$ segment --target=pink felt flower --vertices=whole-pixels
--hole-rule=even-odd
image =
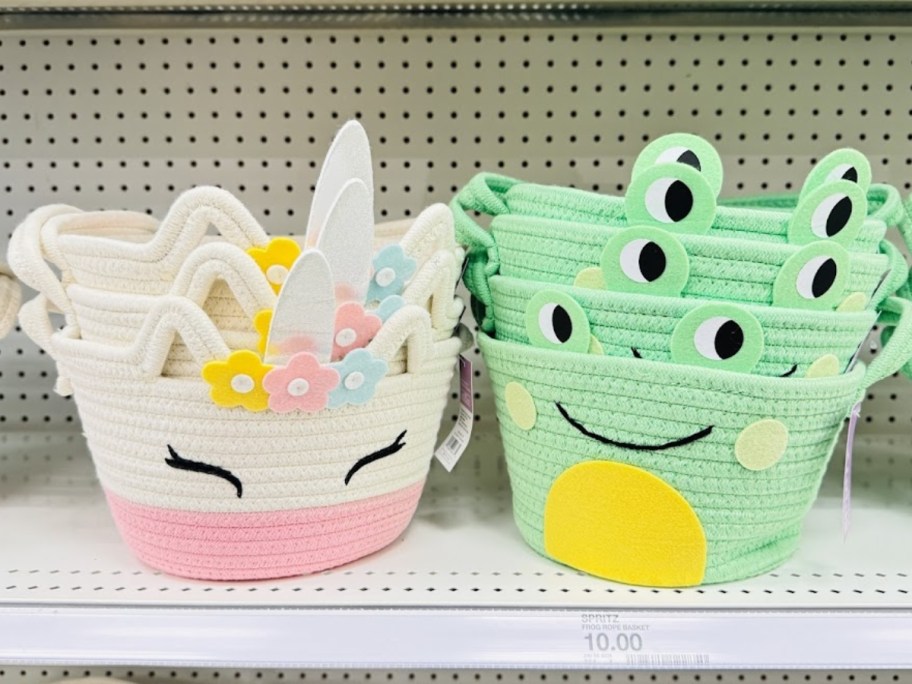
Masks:
[[[263,386],[269,394],[269,408],[278,413],[286,413],[297,409],[306,412],[316,412],[325,408],[328,402],[328,394],[339,384],[339,373],[333,368],[321,366],[314,355],[304,351],[292,357],[287,366],[273,368],[263,379]]]
[[[352,350],[365,347],[377,333],[382,325],[382,321],[377,315],[365,311],[364,307],[356,302],[347,302],[338,307],[335,318],[335,330],[333,344],[332,360],[337,361],[343,358]]]

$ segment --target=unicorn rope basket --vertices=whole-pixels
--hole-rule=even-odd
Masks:
[[[161,223],[134,212],[85,212],[58,204],[35,211],[14,232],[9,253],[15,273],[39,292],[20,312],[21,326],[58,364],[58,392],[74,395],[99,478],[120,533],[137,557],[154,568],[185,577],[231,580],[292,576],[338,566],[379,550],[399,537],[413,516],[428,470],[457,357],[467,336],[459,321],[464,306],[454,293],[463,253],[455,244],[452,214],[444,205],[431,206],[413,221],[374,226],[370,150],[361,125],[351,122],[340,130],[324,162],[304,236],[271,238],[233,195],[216,188],[195,188],[179,197]],[[63,313],[65,326],[55,331],[48,314]]]

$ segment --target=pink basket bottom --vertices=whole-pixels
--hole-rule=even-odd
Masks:
[[[155,569],[183,577],[214,580],[250,580],[286,577],[316,572],[341,565],[372,553],[392,543],[406,528],[416,509],[424,485],[422,481],[394,492],[354,502],[329,506],[264,512],[226,513],[186,511],[160,508],[134,503],[106,490],[107,500],[120,534],[139,559]]]

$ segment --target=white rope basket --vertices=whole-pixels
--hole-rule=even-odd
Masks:
[[[226,409],[211,403],[206,383],[198,377],[166,378],[161,373],[173,342],[180,337],[197,365],[229,355],[223,336],[200,307],[185,297],[162,297],[150,311],[132,345],[119,347],[83,340],[73,325],[55,333],[48,318],[49,301],[41,294],[22,308],[22,328],[46,349],[71,384],[98,475],[123,538],[141,560],[161,570],[183,576],[212,579],[256,579],[312,572],[345,563],[386,546],[405,529],[415,509],[429,465],[456,358],[463,343],[457,336],[435,343],[429,313],[411,304],[393,314],[367,348],[377,358],[391,361],[402,348],[405,368],[382,379],[369,403],[311,413],[251,413],[242,408]]]
[[[244,249],[269,243],[269,237],[238,200],[222,189],[205,187],[188,191],[179,197],[161,225],[145,214],[119,211],[82,212],[62,205],[40,208],[28,216],[14,233],[9,254],[20,277],[47,296],[84,340],[120,345],[131,344],[148,313],[163,295],[187,297],[207,312],[230,349],[257,349],[261,339],[252,322],[258,312],[275,308],[276,293],[266,276]],[[435,340],[448,339],[457,325],[465,307],[455,293],[463,251],[455,243],[452,212],[444,205],[439,204],[427,208],[413,221],[399,221],[376,225],[375,250],[394,243],[401,246],[405,255],[415,260],[417,271],[402,292],[403,301],[429,310]],[[198,375],[198,367],[180,341],[173,346],[162,373],[169,377]],[[220,235],[207,237],[205,221],[211,221]],[[392,361],[397,370],[404,363],[401,354]]]

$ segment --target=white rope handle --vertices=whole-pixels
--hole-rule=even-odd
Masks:
[[[274,309],[276,300],[275,293],[259,266],[240,247],[227,243],[207,243],[193,250],[183,265],[171,288],[171,295],[186,297],[200,306],[204,305],[216,281],[223,280],[247,316],[252,320],[257,313],[265,309]]]
[[[98,342],[82,340],[77,337],[78,333],[72,326],[48,338],[52,357],[65,366],[80,367],[83,371],[111,377],[151,380],[160,376],[178,334],[200,368],[208,361],[227,358],[231,352],[218,330],[206,314],[194,303],[183,297],[164,296],[159,299],[147,316],[133,343],[126,347],[113,346]],[[46,334],[46,329],[37,331],[39,335]]]
[[[6,266],[0,263],[0,337],[6,336],[15,323],[21,303],[21,289],[17,280],[11,275],[6,272]]]
[[[175,273],[188,254],[201,243],[211,225],[230,243],[243,249],[265,245],[269,239],[265,231],[241,202],[227,191],[213,187],[198,187],[185,192],[176,200],[152,237],[145,242],[133,242],[105,237],[72,234],[60,236],[59,243],[63,251],[114,261],[124,261],[123,268],[129,270],[134,263],[158,264],[165,273]]]
[[[405,305],[389,317],[367,348],[374,356],[390,363],[401,347],[406,346],[406,366],[408,372],[419,372],[426,359],[430,356],[432,349],[431,318],[426,310],[416,305]]]
[[[429,301],[432,326],[438,330],[454,328],[462,315],[464,307],[462,300],[454,295],[455,287],[459,277],[459,270],[454,253],[448,250],[440,250],[431,257],[411,280],[402,295],[406,303],[428,308]]]
[[[438,203],[430,206],[420,213],[406,233],[399,242],[405,253],[420,264],[440,249],[456,250],[454,220],[451,210],[444,204]]]
[[[42,230],[45,223],[57,216],[78,213],[78,209],[65,205],[48,205],[40,208],[30,213],[20,225],[14,230],[9,242],[8,255],[9,265],[19,280],[46,296],[62,312],[71,313],[70,303],[59,278],[46,259],[42,242]]]

